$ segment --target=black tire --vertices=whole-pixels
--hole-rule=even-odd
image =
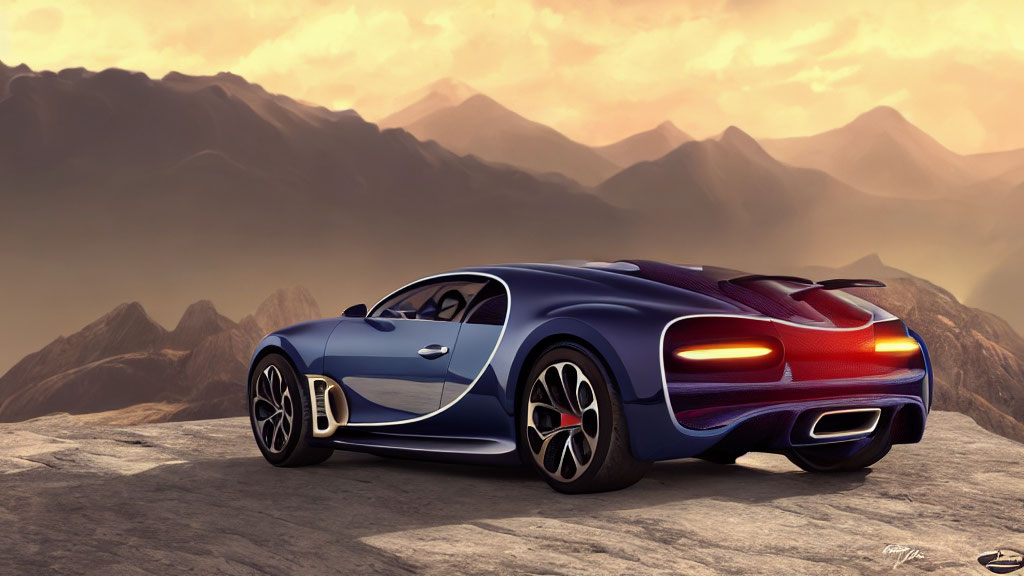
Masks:
[[[868,467],[876,463],[888,454],[892,446],[891,436],[887,428],[876,430],[875,434],[865,440],[791,448],[784,453],[791,462],[806,472],[817,473],[837,473],[857,471]]]
[[[283,355],[269,354],[258,363],[248,384],[247,394],[251,427],[258,446],[265,459],[275,466],[288,467],[315,465],[327,460],[333,453],[333,449],[312,446],[308,443],[312,437],[310,400],[306,388],[300,385],[301,380],[289,361]],[[274,404],[274,390],[267,388],[277,386],[276,380],[271,376],[276,373],[281,376],[280,397],[285,399]],[[262,429],[259,423],[261,418],[279,407],[278,415],[263,419]],[[288,427],[286,440],[279,435]],[[279,425],[281,429],[275,434],[274,427]],[[285,416],[289,413],[291,417],[290,424]],[[257,400],[257,391],[261,399]],[[261,398],[268,398],[269,403]]]
[[[520,387],[517,423],[520,455],[524,462],[538,473],[557,491],[569,494],[591,493],[622,489],[637,483],[650,467],[650,463],[636,460],[629,449],[629,436],[620,400],[602,363],[587,349],[575,343],[566,342],[551,345],[544,350],[533,364],[527,378]],[[538,426],[530,426],[530,398],[536,383],[556,365],[563,365],[562,371],[555,370],[560,383],[579,369],[584,377],[576,380],[576,406],[580,405],[580,393],[586,398],[587,406],[596,406],[596,417],[588,416],[589,411],[578,410],[580,419],[577,429],[553,427],[545,438],[551,439],[545,449]],[[575,465],[575,451],[571,456],[574,462],[566,466],[570,469],[569,480],[565,474],[565,459],[569,444],[582,445],[584,449],[581,457],[590,452],[582,472]],[[552,454],[559,451],[556,444],[561,441],[561,460],[553,466],[556,470],[549,470],[538,459],[543,459],[553,447]],[[535,409],[548,419],[554,412],[543,408]],[[596,432],[593,436],[584,435],[585,430],[592,430],[596,422]],[[573,404],[563,393],[563,401]],[[586,388],[592,389],[593,399],[589,395]],[[563,434],[568,434],[564,441],[559,440]],[[544,452],[534,449],[540,445]],[[537,401],[543,400],[541,391]],[[579,444],[580,437],[586,445]]]

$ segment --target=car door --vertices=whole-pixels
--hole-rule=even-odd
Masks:
[[[338,325],[328,340],[324,358],[325,374],[341,385],[349,402],[349,423],[381,423],[405,420],[433,412],[439,408],[447,373],[461,326],[461,318],[468,302],[483,283],[478,281],[442,278],[414,284],[397,292],[380,303],[364,318],[345,318]]]

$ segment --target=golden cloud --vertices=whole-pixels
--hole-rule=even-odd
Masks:
[[[381,118],[407,102],[408,94],[441,77],[459,78],[523,114],[594,145],[610,141],[670,119],[696,136],[715,134],[731,123],[759,136],[784,136],[811,133],[831,128],[880,103],[896,104],[912,121],[961,152],[1024,147],[1019,100],[1024,82],[1024,2],[949,0],[898,2],[867,0],[857,3],[647,0],[640,2],[530,2],[523,0],[420,2],[405,0],[331,2],[300,0],[277,4],[236,1],[216,2],[141,3],[124,0],[42,0],[9,4],[0,20],[0,58],[9,65],[24,62],[37,69],[125,67],[160,76],[171,70],[203,75],[229,69],[274,91],[334,107],[354,107],[369,119]]]

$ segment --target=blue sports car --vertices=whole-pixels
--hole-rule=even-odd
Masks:
[[[897,317],[841,289],[884,286],[876,281],[835,279],[816,282],[798,277],[752,275],[722,268],[683,266],[647,261],[623,261],[611,263],[529,264],[469,268],[424,278],[395,291],[368,310],[364,304],[351,307],[341,317],[303,323],[271,333],[256,347],[249,373],[247,392],[252,428],[261,453],[275,466],[320,464],[336,449],[451,461],[531,465],[556,491],[578,493],[620,489],[639,481],[653,461],[692,457],[728,464],[748,451],[780,452],[808,472],[849,471],[869,466],[885,456],[893,444],[919,442],[931,404],[932,376],[926,344]]]

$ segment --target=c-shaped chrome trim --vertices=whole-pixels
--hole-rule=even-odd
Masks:
[[[334,434],[339,427],[345,427],[348,423],[349,412],[347,401],[343,390],[337,382],[323,375],[306,375],[309,391],[312,422],[312,436],[319,438],[328,437]],[[315,385],[319,380],[325,383],[325,389],[323,395],[325,416],[329,425],[325,428],[319,428],[317,398]],[[339,395],[339,406],[332,406],[331,396],[332,390],[336,390]],[[339,419],[335,418],[335,407],[339,415]]]
[[[386,422],[371,422],[347,423],[345,427],[367,427],[399,425],[421,421],[440,414],[456,404],[470,392],[486,371],[500,346],[507,329],[512,305],[512,296],[508,284],[501,278],[493,274],[481,272],[449,272],[422,278],[406,285],[394,291],[377,302],[370,310],[374,310],[382,303],[396,294],[415,284],[435,279],[453,276],[478,276],[496,280],[502,284],[505,290],[507,299],[505,319],[498,340],[486,362],[481,370],[461,394],[457,397],[453,401],[433,412],[413,418],[398,421]]]

